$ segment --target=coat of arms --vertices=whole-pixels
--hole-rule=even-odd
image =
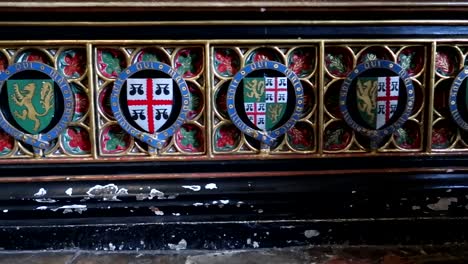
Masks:
[[[399,90],[399,76],[388,76],[384,77],[361,77],[357,78],[356,89],[357,107],[362,118],[368,125],[374,129],[379,129],[389,122],[396,111],[398,106]]]
[[[169,138],[180,128],[185,121],[189,109],[190,99],[190,93],[187,84],[180,74],[170,66],[166,64],[154,61],[136,63],[129,66],[126,70],[121,72],[115,82],[111,96],[111,107],[115,118],[122,128],[133,137],[149,145],[148,151],[152,155],[157,154],[159,150],[163,148],[166,141]],[[142,78],[136,77],[143,71],[145,71],[146,78]],[[173,114],[177,112],[177,117]]]
[[[7,81],[8,101],[10,110],[13,118],[20,127],[30,134],[38,134],[47,127],[48,127],[52,120],[55,112],[54,95],[54,81],[51,79],[39,79],[17,80],[12,79]]]
[[[270,146],[274,144],[279,137],[283,135],[294,126],[297,120],[302,116],[304,100],[303,88],[300,80],[297,75],[286,66],[280,63],[271,61],[260,61],[248,65],[241,69],[233,78],[229,86],[227,96],[226,102],[228,109],[228,113],[234,125],[247,135],[261,142],[260,147],[261,151],[269,151]],[[236,100],[241,99],[236,104]]]
[[[340,110],[345,121],[352,129],[361,134],[370,138],[370,148],[374,150],[379,148],[384,139],[387,138],[402,127],[411,114],[415,100],[415,94],[411,79],[406,70],[399,65],[391,61],[383,60],[375,60],[357,65],[355,69],[349,73],[347,77],[343,82],[340,93]],[[355,94],[349,96],[347,95],[355,92]]]
[[[170,78],[129,78],[127,81],[127,106],[132,119],[144,130],[152,134],[159,130],[166,122],[168,120],[172,110],[173,100],[173,80]]]
[[[287,101],[287,77],[264,77],[262,78],[244,78],[244,104],[245,112],[250,121],[260,130],[271,130],[281,119],[285,113]]]

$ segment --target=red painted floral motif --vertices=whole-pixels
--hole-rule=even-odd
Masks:
[[[26,61],[31,62],[37,62],[46,63],[47,60],[43,54],[33,52],[26,56]]]
[[[79,115],[83,115],[87,110],[89,106],[89,102],[87,96],[83,93],[75,93],[75,113]]]
[[[288,137],[293,145],[298,148],[303,149],[307,149],[311,147],[312,146],[312,142],[311,137],[312,137],[311,132],[307,127],[297,125],[288,131]]]
[[[289,67],[293,72],[301,76],[302,75],[310,74],[312,70],[312,64],[311,64],[313,59],[310,53],[308,52],[297,52],[291,57]]]
[[[225,126],[220,128],[219,131],[219,136],[217,139],[216,144],[217,148],[222,149],[230,149],[234,148],[235,145],[237,145],[239,137],[239,132],[234,126],[230,125],[231,126]]]
[[[0,57],[0,71],[4,71],[8,66],[8,63],[6,59],[2,57]]]
[[[233,75],[238,71],[239,67],[239,66],[235,53],[226,51],[217,51],[215,55],[217,67],[216,68],[218,72],[222,75],[225,75],[229,76]]]
[[[78,76],[81,76],[84,72],[85,68],[83,64],[84,58],[83,60],[84,55],[80,52],[76,52],[74,53],[65,55],[64,60],[67,65],[65,65],[64,70],[65,75],[70,76],[74,76],[76,72]]]
[[[13,148],[14,142],[13,138],[11,136],[4,132],[0,132],[0,153],[2,153],[10,150]]]
[[[444,52],[437,52],[436,57],[436,69],[439,74],[445,75],[449,75],[453,73],[454,69],[454,62],[448,53]]]
[[[85,152],[89,152],[91,148],[91,145],[89,140],[89,136],[87,131],[83,129],[68,129],[67,133],[70,138],[69,146],[72,148],[78,148]]]
[[[434,128],[432,135],[432,147],[435,148],[447,148],[449,145],[452,132],[448,129],[444,127],[439,127],[441,128]]]
[[[253,60],[253,62],[256,62],[268,60],[270,61],[275,59],[275,56],[267,51],[257,51],[259,52],[255,53]]]

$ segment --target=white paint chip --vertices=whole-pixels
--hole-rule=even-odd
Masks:
[[[9,210],[8,209],[4,209],[3,212],[4,213],[8,213]]]
[[[216,189],[217,189],[217,185],[214,183],[210,183],[205,185],[205,189],[211,190]]]
[[[45,210],[49,207],[45,206],[40,206],[35,209],[37,210]]]
[[[433,204],[428,204],[427,207],[432,210],[437,211],[445,211],[449,210],[449,206],[453,203],[457,203],[458,201],[459,200],[455,197],[441,197],[438,202]]]
[[[47,192],[44,188],[40,188],[38,192],[34,194],[35,197],[39,197],[43,196],[47,194]]]
[[[199,191],[201,190],[201,186],[197,185],[185,185],[183,186],[182,187],[182,188],[189,189],[193,191]]]
[[[320,235],[320,232],[316,230],[305,230],[304,233],[305,237],[308,238],[316,237]]]
[[[65,192],[68,196],[72,196],[73,190],[73,188],[68,188]]]
[[[181,239],[176,246],[176,244],[173,244],[169,243],[168,245],[171,250],[185,250],[187,247],[187,243],[185,239]]]

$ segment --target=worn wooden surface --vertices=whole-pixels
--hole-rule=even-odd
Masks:
[[[168,252],[153,252],[149,251],[135,252],[77,252],[73,251],[57,252],[22,252],[0,253],[0,264],[21,264],[25,263],[44,264],[148,264],[156,263],[161,264],[260,264],[268,263],[273,264],[377,264],[458,264],[467,263],[468,257],[465,249],[460,247],[444,248],[382,248],[356,247],[354,248],[297,248],[269,250],[227,251],[185,251],[181,250]]]

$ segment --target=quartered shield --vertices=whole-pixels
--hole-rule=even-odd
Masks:
[[[129,78],[126,83],[127,87],[127,106],[131,117],[133,121],[146,131],[152,134],[156,132],[166,123],[170,116],[172,110],[173,100],[173,80],[170,78]]]
[[[53,79],[24,79],[20,80],[10,79],[7,82],[7,88],[9,108],[13,118],[22,129],[31,134],[39,134],[50,124],[54,116],[55,112],[54,83]]]
[[[398,107],[399,98],[400,78],[399,76],[388,76],[384,77],[358,77],[356,85],[356,93],[357,107],[361,117],[368,125],[374,129],[380,129],[392,118]]]
[[[284,115],[286,110],[288,93],[287,88],[287,77],[260,77],[256,78],[244,78],[243,80],[244,110],[248,118],[258,129],[266,131],[271,130],[277,125]]]

